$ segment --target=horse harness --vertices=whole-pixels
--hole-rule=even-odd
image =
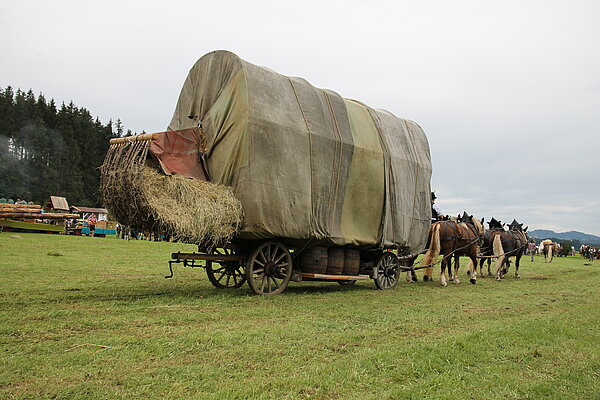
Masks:
[[[504,248],[505,243],[508,244],[512,244],[514,248],[519,248],[523,247],[527,244],[527,240],[522,232],[513,230],[510,230],[506,232],[510,234],[510,238],[505,239],[504,241],[501,235],[501,241]]]
[[[455,221],[449,220],[451,221],[442,221],[445,222],[450,222],[454,224],[455,228],[459,233],[446,237],[442,240],[445,241],[454,240],[454,249],[452,253],[470,246],[475,242],[478,242],[478,245],[481,246],[483,241],[483,236],[478,235],[473,224],[471,223],[465,222],[464,225],[469,228],[470,232],[474,235],[474,239],[470,240],[469,241],[469,237],[465,238],[461,232],[460,234],[460,224]],[[459,239],[468,240],[468,244],[462,247],[457,249],[456,247]]]

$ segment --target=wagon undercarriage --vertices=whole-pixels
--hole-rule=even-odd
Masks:
[[[205,268],[209,280],[213,286],[221,289],[240,288],[246,281],[253,293],[261,295],[273,295],[281,293],[287,288],[290,281],[298,282],[305,281],[332,281],[344,286],[353,284],[357,281],[372,279],[379,290],[393,289],[397,286],[401,272],[410,272],[414,275],[413,265],[416,255],[398,257],[393,251],[366,251],[361,255],[359,268],[356,274],[335,274],[303,271],[300,254],[307,249],[290,249],[279,241],[267,241],[245,250],[239,250],[234,244],[208,251],[201,251],[190,253],[173,253],[169,262],[170,275],[165,278],[173,278],[173,264],[181,264],[185,267]]]

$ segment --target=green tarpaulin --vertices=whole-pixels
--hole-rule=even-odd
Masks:
[[[428,142],[422,129],[414,122],[396,117],[387,111],[373,109],[359,102],[342,98],[333,91],[315,88],[303,79],[284,76],[269,69],[251,64],[226,51],[215,51],[204,56],[192,67],[184,84],[168,131],[199,127],[204,138],[206,169],[211,181],[232,186],[236,197],[241,201],[246,216],[239,238],[252,239],[279,237],[342,245],[393,247],[407,247],[414,253],[424,248],[430,221],[430,187],[431,163]]]

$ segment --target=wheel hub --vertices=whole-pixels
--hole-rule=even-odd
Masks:
[[[265,275],[269,277],[273,276],[277,273],[279,269],[274,262],[268,262],[265,264],[264,271]]]

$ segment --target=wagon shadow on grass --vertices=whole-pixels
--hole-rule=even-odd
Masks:
[[[173,300],[180,299],[224,297],[237,298],[244,298],[252,295],[252,291],[246,286],[236,289],[220,289],[209,287],[201,287],[192,285],[151,287],[139,285],[125,288],[112,288],[109,293],[106,288],[89,288],[69,287],[57,289],[56,292],[63,295],[59,297],[45,298],[41,301],[46,303],[75,302],[113,302],[136,301],[162,297]],[[355,292],[360,293],[373,290],[372,286],[367,284],[350,285],[346,286],[335,283],[305,282],[301,285],[290,285],[286,291],[285,297],[308,294],[334,294],[346,292]]]

